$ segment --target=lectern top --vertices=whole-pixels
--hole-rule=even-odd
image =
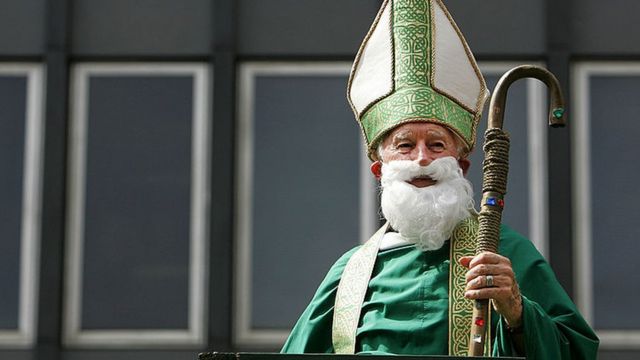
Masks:
[[[291,360],[295,359],[308,360],[395,360],[441,360],[445,359],[456,360],[491,359],[486,357],[470,357],[448,356],[427,356],[405,355],[379,356],[381,355],[347,355],[325,354],[290,354],[268,353],[234,353],[212,352],[200,353],[197,360]],[[507,357],[501,357],[502,360],[525,360],[525,358]]]

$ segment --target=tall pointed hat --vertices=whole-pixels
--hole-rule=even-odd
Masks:
[[[365,137],[370,158],[374,158],[377,146],[387,132],[403,123],[421,121],[436,123],[447,126],[459,136],[470,152],[474,146],[477,126],[488,94],[485,82],[465,39],[441,0],[385,0],[355,59],[348,86],[348,98]]]

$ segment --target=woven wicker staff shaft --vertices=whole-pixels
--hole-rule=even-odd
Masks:
[[[550,91],[550,106],[549,125],[553,127],[564,126],[564,102],[558,81],[552,73],[538,66],[524,65],[512,69],[502,76],[494,90],[494,94],[491,99],[488,120],[488,128],[485,134],[483,170],[483,178],[481,208],[479,216],[479,224],[476,254],[484,252],[497,252],[499,243],[501,219],[507,185],[509,142],[509,136],[503,129],[504,112],[508,87],[518,79],[529,77],[538,79],[546,84]],[[469,346],[469,356],[483,356],[489,319],[489,300],[476,300],[474,304]]]

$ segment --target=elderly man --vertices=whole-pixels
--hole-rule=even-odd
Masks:
[[[487,95],[485,83],[463,37],[440,0],[386,0],[356,58],[349,84],[349,100],[363,131],[372,163],[371,170],[382,186],[381,207],[387,222],[369,241],[345,254],[332,267],[282,349],[288,353],[337,353],[466,355],[470,337],[471,313],[474,299],[492,299],[493,311],[490,321],[490,337],[484,353],[498,356],[526,355],[528,359],[591,359],[596,357],[598,340],[561,287],[547,263],[529,241],[503,225],[498,254],[485,253],[474,256],[477,217],[473,205],[471,185],[463,176],[471,164],[466,156],[473,149],[477,124]]]

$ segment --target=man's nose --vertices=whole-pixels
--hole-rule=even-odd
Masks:
[[[420,166],[428,166],[432,160],[429,152],[426,145],[425,144],[421,144],[416,147],[417,152],[417,156],[416,160]]]

